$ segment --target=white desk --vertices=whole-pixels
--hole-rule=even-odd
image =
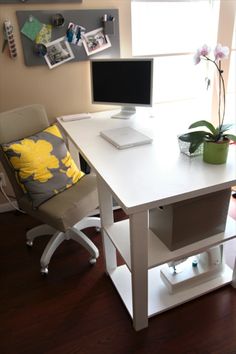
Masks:
[[[197,286],[173,295],[169,295],[165,286],[160,279],[159,265],[167,262],[202,252],[212,246],[219,244],[236,237],[236,222],[229,218],[225,232],[208,238],[177,250],[170,252],[148,228],[148,209],[195,197],[228,188],[236,184],[236,148],[231,146],[227,165],[212,165],[204,163],[201,156],[193,158],[180,154],[176,137],[177,132],[170,129],[170,124],[166,121],[161,124],[161,117],[150,117],[141,112],[137,116],[127,120],[110,119],[111,112],[105,112],[95,113],[91,119],[60,123],[80,152],[97,174],[98,186],[103,232],[103,238],[106,266],[106,270],[118,291],[133,320],[134,329],[139,330],[148,326],[149,317],[208,292],[233,281],[234,286],[236,277],[235,273],[226,265],[219,277],[207,280]],[[155,139],[152,144],[123,150],[119,150],[98,135],[101,130],[121,127],[130,125]],[[114,223],[112,208],[112,196],[129,216],[129,220]],[[118,250],[125,261],[125,265],[117,267],[116,250]],[[168,138],[165,137],[164,131],[168,131]]]

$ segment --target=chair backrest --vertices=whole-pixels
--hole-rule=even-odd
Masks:
[[[46,128],[49,124],[46,112],[43,106],[38,104],[37,104],[27,106],[4,112],[0,113],[0,144],[10,142],[16,140],[21,139],[34,134]]]
[[[48,127],[49,123],[45,109],[42,105],[36,104],[22,107],[16,109],[0,113],[0,144],[7,143],[30,136]],[[24,194],[21,188],[17,182],[15,176],[14,172],[11,166],[2,149],[0,149],[0,159],[7,175],[11,183],[17,198],[19,200]]]

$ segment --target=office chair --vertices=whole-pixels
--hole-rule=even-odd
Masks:
[[[88,217],[87,215],[96,209],[98,205],[98,198],[96,184],[96,176],[92,174],[85,175],[74,184],[60,192],[52,196],[37,207],[33,207],[32,201],[27,194],[23,191],[22,187],[16,177],[16,172],[10,162],[9,156],[7,157],[4,149],[4,145],[29,137],[51,127],[49,124],[45,109],[42,105],[35,104],[0,113],[0,160],[9,179],[13,187],[18,205],[21,210],[44,223],[28,231],[26,234],[27,245],[32,246],[35,238],[42,235],[53,235],[49,241],[41,257],[40,261],[42,274],[47,274],[50,260],[57,247],[65,240],[73,239],[83,246],[91,254],[90,263],[95,263],[100,253],[94,244],[81,230],[88,227],[95,227],[100,230],[100,218],[96,217]]]

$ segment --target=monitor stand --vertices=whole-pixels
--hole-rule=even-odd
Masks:
[[[111,116],[111,118],[120,119],[128,119],[136,113],[136,109],[135,107],[125,106],[123,107],[122,107],[121,111],[113,116]]]

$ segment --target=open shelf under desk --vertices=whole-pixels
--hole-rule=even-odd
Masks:
[[[195,286],[190,287],[172,294],[168,292],[167,288],[160,278],[160,266],[149,270],[148,273],[148,317],[150,317],[170,309],[214,290],[231,283],[233,271],[226,264],[221,273],[215,277],[200,283]],[[131,274],[126,265],[123,265],[118,267],[110,273],[110,277],[114,284],[119,294],[131,317],[133,318],[132,301],[132,297]]]
[[[168,262],[186,257],[200,253],[209,248],[215,245],[223,243],[232,239],[236,237],[236,221],[230,217],[228,217],[225,231],[189,245],[181,248],[174,251],[170,251],[156,235],[150,230],[148,232],[148,267],[149,269]],[[130,249],[129,224],[129,220],[128,219],[121,221],[117,222],[105,228],[105,231],[124,260],[129,269],[131,270]]]

